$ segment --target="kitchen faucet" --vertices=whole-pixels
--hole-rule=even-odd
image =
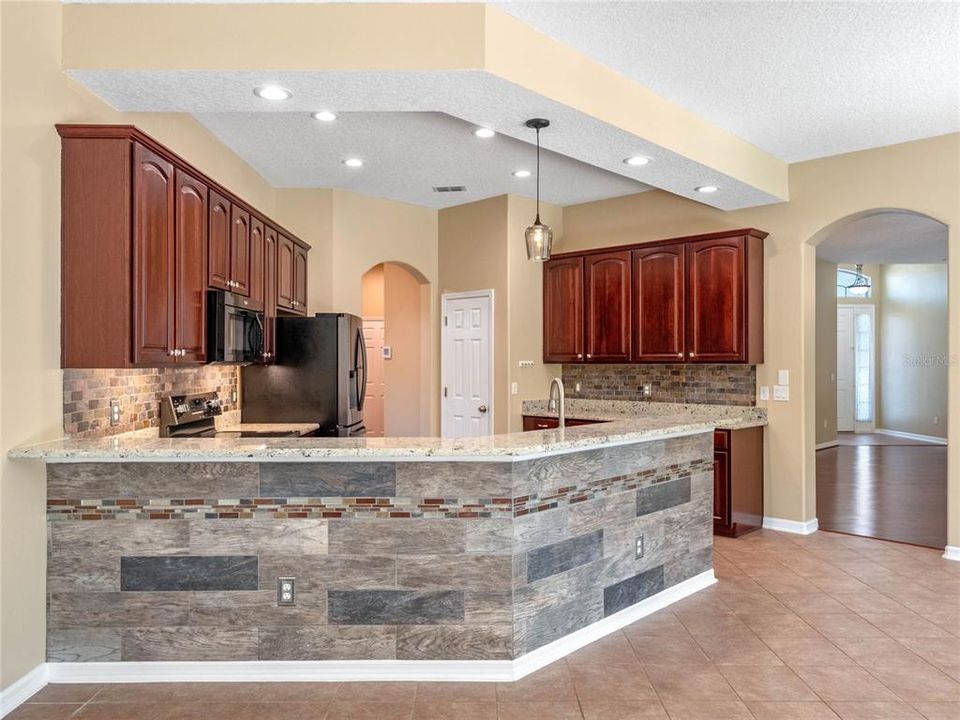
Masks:
[[[565,426],[565,396],[563,383],[561,378],[555,377],[551,382],[547,407],[547,411],[558,411],[559,427],[562,430]],[[555,387],[557,391],[556,398],[554,392]]]

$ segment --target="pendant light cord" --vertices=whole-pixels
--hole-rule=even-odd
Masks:
[[[536,170],[537,174],[536,183],[536,218],[535,223],[540,226],[541,223],[539,213],[540,168],[540,144],[539,137],[540,129],[539,126],[536,130],[537,152]]]

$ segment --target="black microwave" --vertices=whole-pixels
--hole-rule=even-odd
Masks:
[[[208,362],[219,364],[248,364],[262,361],[264,346],[264,316],[262,303],[240,295],[220,290],[209,290],[207,306],[208,318],[207,329],[208,335],[207,350]]]

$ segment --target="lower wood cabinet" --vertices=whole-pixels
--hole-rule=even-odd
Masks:
[[[714,534],[735,537],[762,527],[763,517],[763,426],[733,430],[716,430],[714,434]]]
[[[555,417],[545,416],[535,416],[523,415],[523,431],[529,431],[559,428],[559,419]],[[567,418],[565,421],[565,427],[569,427],[596,424],[602,421]]]

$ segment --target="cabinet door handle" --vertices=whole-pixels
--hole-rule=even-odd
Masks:
[[[589,353],[586,355],[587,359],[591,359],[592,358],[592,354]]]
[[[695,353],[693,352],[689,352],[689,357],[691,358],[695,357]]]
[[[582,353],[578,353],[577,356],[578,359],[582,359],[583,358],[583,354]]]
[[[177,352],[175,349],[172,349],[168,351],[168,356],[172,356],[170,357],[176,356]]]
[[[684,355],[683,354],[682,352],[681,352],[677,354],[677,357],[680,359],[682,359]]]

